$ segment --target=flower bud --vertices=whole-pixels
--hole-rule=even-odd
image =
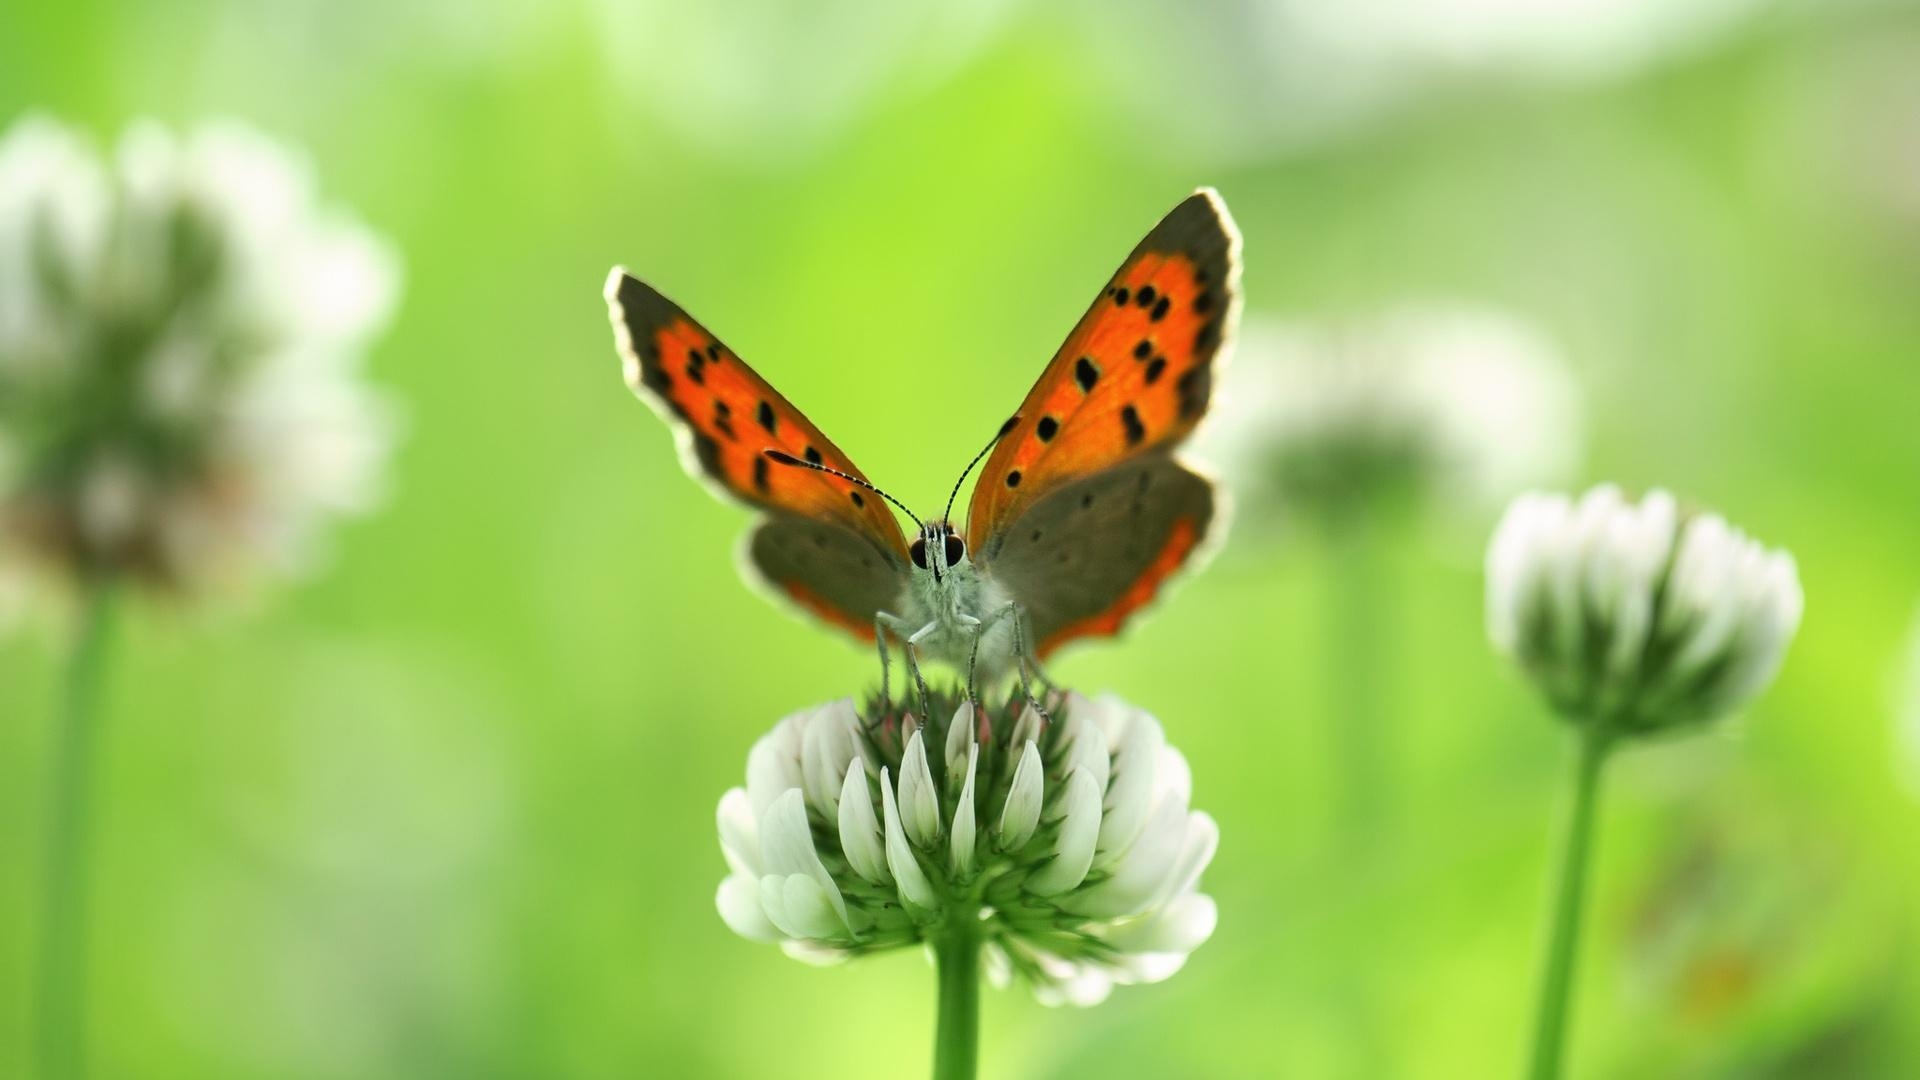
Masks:
[[[1516,661],[1560,713],[1579,725],[1602,725],[1611,733],[1636,734],[1702,724],[1750,702],[1776,674],[1801,616],[1803,600],[1792,556],[1763,548],[1713,514],[1684,514],[1670,495],[1658,490],[1632,505],[1613,486],[1601,486],[1575,502],[1562,496],[1528,495],[1515,501],[1496,531],[1487,555],[1487,627],[1494,647]]]

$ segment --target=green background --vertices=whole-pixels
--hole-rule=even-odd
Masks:
[[[665,429],[622,388],[598,289],[621,261],[675,296],[776,382],[882,485],[925,507],[1012,406],[1132,241],[1196,184],[1218,186],[1245,232],[1247,314],[1320,318],[1440,295],[1514,310],[1563,343],[1587,398],[1586,480],[1669,486],[1798,556],[1808,615],[1778,684],[1742,719],[1698,740],[1631,751],[1611,771],[1573,1048],[1579,1076],[1885,1076],[1918,1071],[1920,804],[1899,781],[1888,692],[1920,586],[1920,84],[1920,34],[1911,6],[1771,7],[1729,32],[1617,78],[1559,80],[1442,70],[1367,121],[1315,139],[1272,135],[1313,100],[1262,99],[1235,6],[1041,5],[1010,10],[969,44],[934,19],[875,45],[882,10],[833,5],[827,30],[780,4],[663,14],[614,45],[600,5],[74,3],[0,11],[0,122],[41,109],[110,138],[133,118],[240,117],[311,151],[326,191],[404,252],[407,292],[371,367],[408,419],[385,511],[339,528],[329,571],[245,611],[140,605],[115,636],[94,856],[92,1043],[101,1076],[896,1076],[920,1073],[930,1050],[932,977],[918,954],[816,971],[729,934],[711,905],[722,869],[711,813],[755,738],[792,709],[868,686],[870,654],[772,610],[737,581],[731,550],[747,519],[682,476]],[[1485,1076],[1517,1072],[1529,1021],[1549,847],[1569,743],[1484,644],[1478,559],[1490,516],[1464,531],[1389,522],[1354,565],[1305,530],[1244,518],[1221,558],[1121,641],[1064,655],[1054,673],[1082,689],[1112,688],[1160,716],[1223,834],[1207,883],[1221,926],[1180,975],[1088,1011],[1042,1009],[1022,990],[988,993],[982,1067],[988,1076]],[[43,771],[62,623],[0,641],[0,1076],[24,1073]],[[1376,832],[1342,833],[1332,751],[1359,677],[1379,699],[1386,768]],[[1371,584],[1369,641],[1356,673],[1339,620],[1358,574]],[[782,120],[784,110],[845,84],[831,119]]]

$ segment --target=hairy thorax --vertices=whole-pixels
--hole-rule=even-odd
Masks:
[[[936,573],[914,569],[902,594],[898,612],[910,635],[919,635],[918,646],[921,659],[943,662],[964,673],[973,657],[976,637],[980,638],[976,664],[981,677],[991,677],[1010,669],[1013,656],[1014,619],[994,617],[1010,599],[1004,590],[967,560]],[[979,633],[980,625],[988,624],[983,635]]]

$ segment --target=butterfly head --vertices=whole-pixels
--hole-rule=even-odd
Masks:
[[[936,581],[943,580],[950,571],[966,565],[967,553],[965,542],[948,521],[924,524],[910,547],[910,557],[917,570],[931,573]]]

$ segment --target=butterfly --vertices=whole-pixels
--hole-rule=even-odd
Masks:
[[[685,468],[721,495],[761,511],[743,543],[746,573],[801,609],[879,648],[885,700],[890,638],[905,646],[906,663],[925,700],[924,661],[938,661],[965,671],[969,686],[1014,671],[1032,700],[1029,675],[1046,682],[1039,662],[1071,640],[1115,635],[1205,544],[1218,516],[1215,485],[1175,454],[1205,415],[1238,309],[1239,236],[1222,200],[1205,188],[1181,202],[1148,233],[1111,277],[1012,416],[962,474],[939,521],[923,520],[874,485],[824,433],[722,342],[661,293],[616,265],[604,291],[627,383],[674,429]],[[953,496],[982,456],[986,456],[962,529],[951,520]],[[888,508],[889,502],[916,522],[910,538]]]

